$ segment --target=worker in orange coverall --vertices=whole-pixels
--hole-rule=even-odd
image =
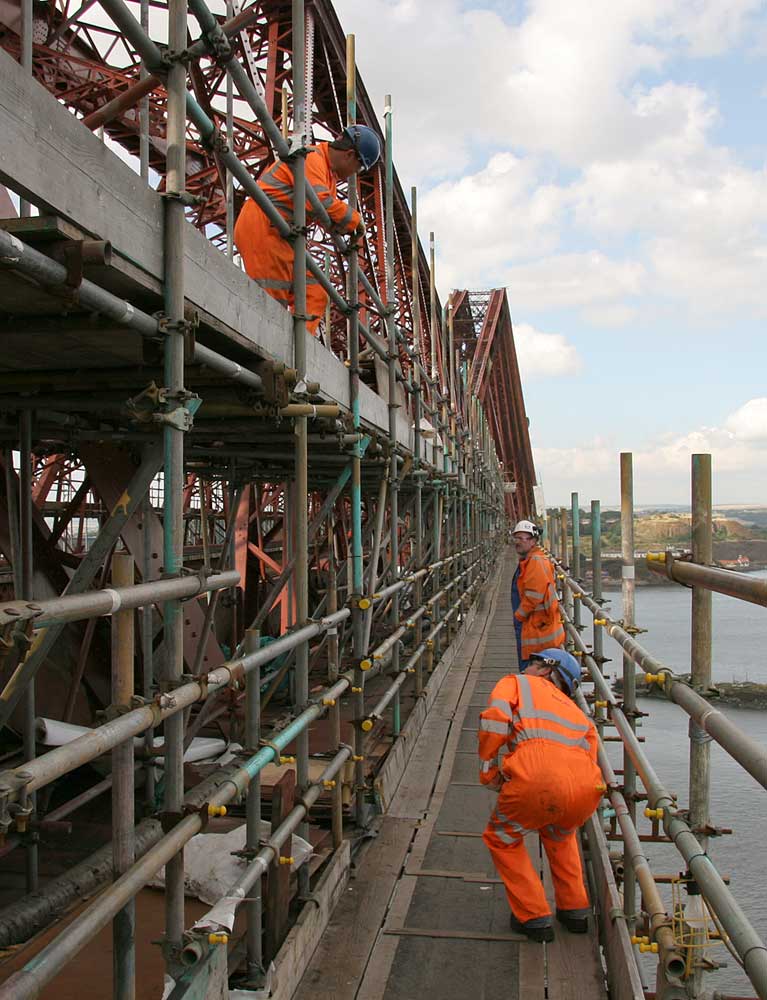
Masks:
[[[497,805],[482,836],[506,889],[511,911],[511,928],[537,942],[554,940],[551,914],[540,878],[531,861],[522,838],[529,833],[538,831],[549,861],[555,893],[557,919],[572,933],[586,933],[590,909],[575,832],[595,810],[606,787],[597,764],[597,735],[593,724],[570,698],[580,680],[580,667],[575,658],[561,648],[549,648],[532,655],[525,674],[504,676],[493,689],[487,708],[481,713],[479,730],[480,782],[499,790]]]
[[[363,234],[364,228],[360,215],[337,197],[337,182],[347,180],[354,174],[371,168],[380,157],[381,148],[377,134],[365,126],[354,125],[345,129],[338,139],[311,147],[306,159],[306,183],[313,187],[338,232]],[[293,277],[294,255],[293,245],[282,237],[259,206],[249,197],[238,217],[234,232],[234,239],[248,274],[275,299],[294,309]],[[291,225],[293,220],[293,174],[287,163],[275,162],[257,182],[281,216]],[[325,311],[328,295],[314,276],[308,273],[306,294],[307,330],[314,335]],[[315,220],[311,207],[307,199],[307,224]]]
[[[514,527],[513,538],[519,562],[512,580],[511,601],[514,614],[519,668],[521,673],[526,670],[530,655],[546,648],[564,646],[565,634],[560,615],[552,564],[538,543],[540,529],[530,520],[522,520]]]

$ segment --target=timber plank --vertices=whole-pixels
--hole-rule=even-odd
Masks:
[[[555,920],[555,941],[546,945],[546,974],[549,1000],[607,1000],[604,974],[598,948],[598,939],[594,931],[594,915],[589,917],[589,933],[580,935],[570,933]],[[543,884],[553,914],[556,907],[549,863],[544,850],[542,860]]]
[[[370,953],[381,926],[415,829],[411,819],[384,816],[377,836],[359,860],[358,874],[351,881],[339,904],[303,978],[293,1000],[353,1000],[367,965]]]

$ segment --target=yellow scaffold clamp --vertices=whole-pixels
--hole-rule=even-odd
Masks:
[[[292,865],[294,862],[294,858],[291,856],[279,856],[279,865]]]
[[[644,811],[644,816],[652,820],[659,820],[663,818],[664,814],[664,808],[654,808],[646,807]]]
[[[648,562],[666,562],[666,553],[664,552],[657,553],[651,552],[647,552],[646,558]]]
[[[656,684],[662,687],[665,681],[665,673],[659,673],[655,674],[651,673],[646,673],[644,677],[645,681],[648,685],[652,684]]]
[[[222,805],[218,806],[209,803],[207,811],[209,817],[223,817],[227,815],[227,807]]]
[[[608,625],[608,620],[603,618],[594,618],[593,622],[594,626],[603,626],[603,627]]]
[[[640,953],[652,953],[657,954],[659,949],[657,942],[651,942],[648,936],[632,936],[631,943],[638,946]]]
[[[229,938],[228,934],[224,933],[210,933],[208,936],[208,943],[211,945],[224,945],[228,944]]]

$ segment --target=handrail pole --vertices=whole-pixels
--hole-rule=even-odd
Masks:
[[[622,584],[623,618],[627,626],[632,627],[635,622],[633,473],[633,457],[631,453],[620,453]],[[631,658],[623,656],[623,697],[624,711],[632,730],[636,729],[636,674]],[[636,905],[635,874],[632,860],[624,849],[624,911],[629,928],[632,932],[636,922]],[[624,749],[623,767],[624,793],[632,822],[636,822],[636,772],[631,755]]]

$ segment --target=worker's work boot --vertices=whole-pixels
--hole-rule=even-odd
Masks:
[[[556,918],[570,933],[577,934],[585,934],[588,930],[588,917],[579,912],[556,909]]]
[[[532,920],[524,922],[519,921],[512,913],[510,916],[510,927],[513,932],[522,934],[532,941],[539,943],[554,941],[554,931],[551,923],[548,918],[535,918]]]

